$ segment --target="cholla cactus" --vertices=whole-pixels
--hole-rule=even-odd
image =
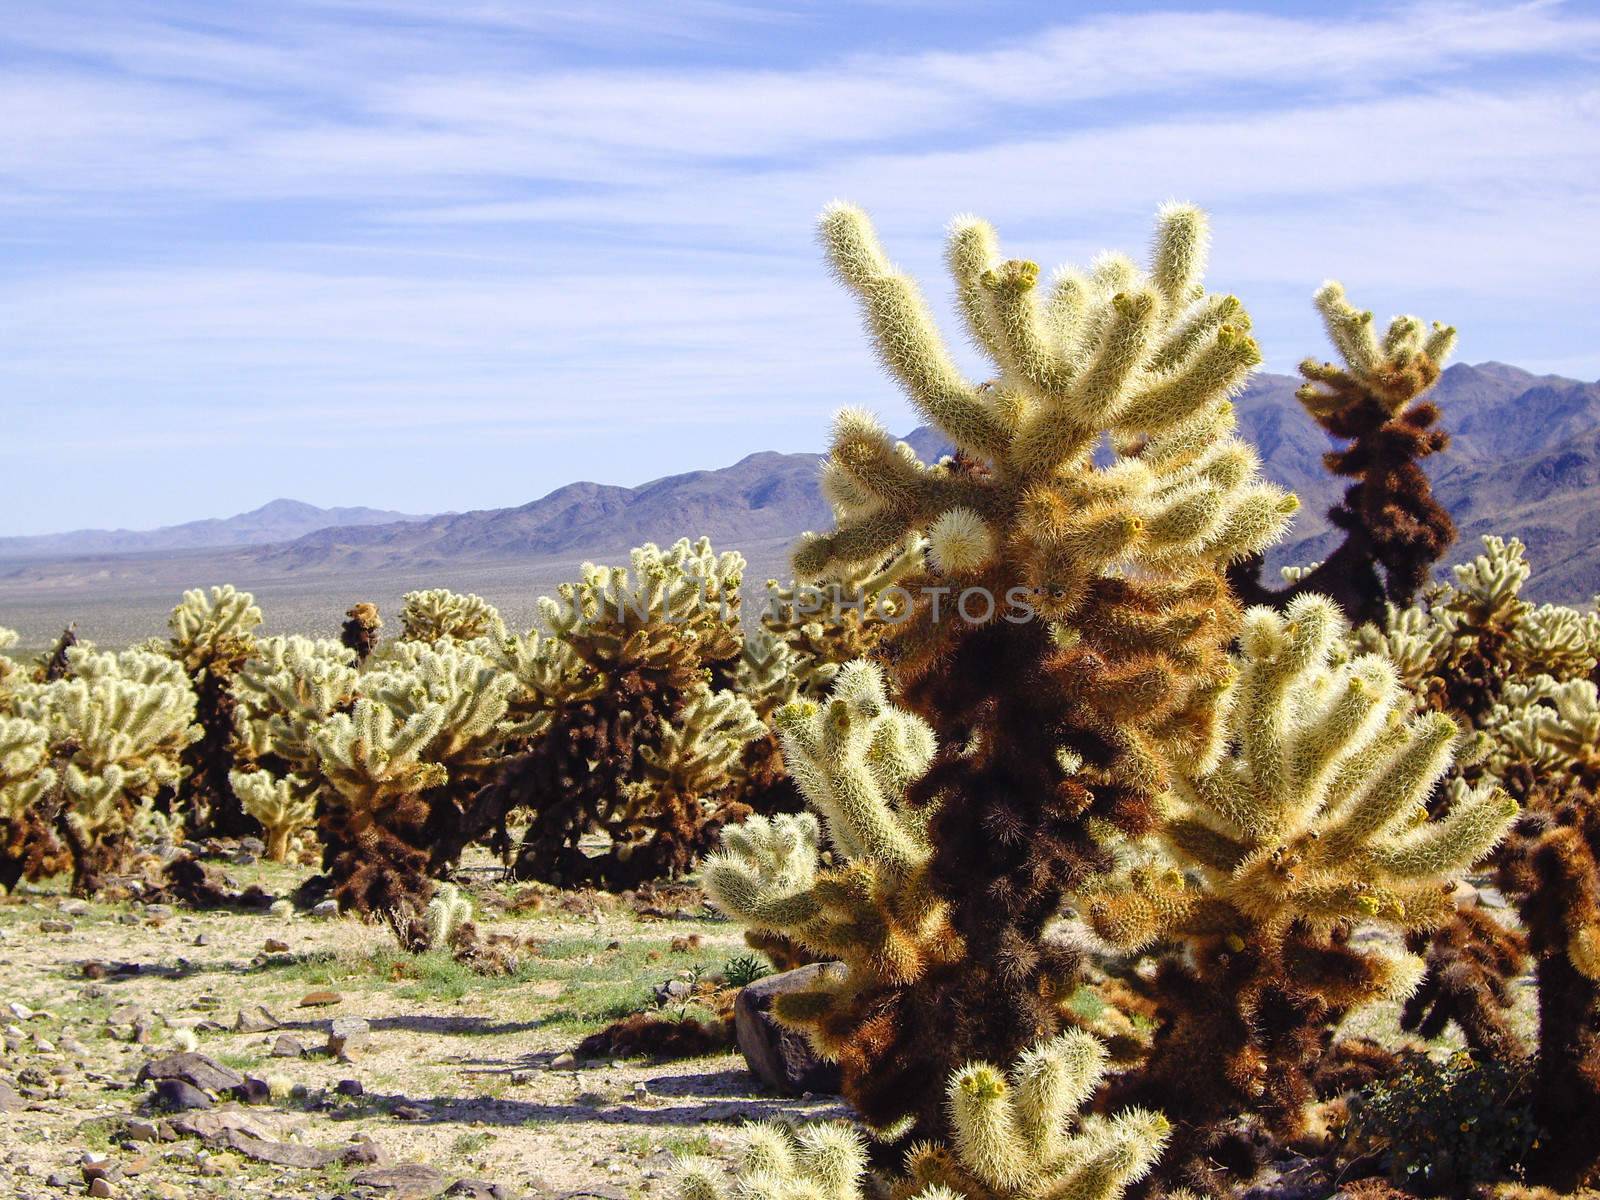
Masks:
[[[886,1182],[891,1200],[1113,1200],[1150,1171],[1168,1137],[1168,1124],[1160,1115],[1137,1109],[1106,1117],[1075,1118],[1103,1075],[1106,1056],[1103,1046],[1089,1034],[1073,1030],[1025,1053],[1009,1073],[987,1063],[972,1063],[953,1074],[946,1091],[952,1126],[951,1145],[923,1143],[909,1151],[903,1174]],[[810,1126],[796,1132],[766,1124],[754,1129],[733,1195],[788,1200],[866,1200],[867,1150],[858,1133],[841,1126]],[[677,1200],[727,1200],[719,1168],[704,1159],[689,1159],[678,1164]]]
[[[377,606],[369,602],[358,602],[346,614],[347,618],[341,629],[340,639],[342,644],[356,655],[358,661],[365,662],[376,648],[383,623]]]
[[[55,833],[50,805],[56,793],[57,775],[49,764],[49,735],[45,725],[29,718],[0,716],[0,885],[11,891],[21,879],[39,880],[66,869],[71,859]]]
[[[1321,1029],[1331,1015],[1385,997],[1405,997],[1418,982],[1424,965],[1414,957],[1352,943],[1352,929],[1370,923],[1402,932],[1435,928],[1453,915],[1447,888],[1499,841],[1517,808],[1499,789],[1464,790],[1444,814],[1430,819],[1426,803],[1450,762],[1461,732],[1449,717],[1435,712],[1407,718],[1406,699],[1388,665],[1374,656],[1343,659],[1338,642],[1344,624],[1331,600],[1309,595],[1295,598],[1284,616],[1262,607],[1246,614],[1236,683],[1225,700],[1229,752],[1193,767],[1169,761],[1173,792],[1161,839],[1171,855],[1202,882],[1191,888],[1179,872],[1145,871],[1091,901],[1087,910],[1094,930],[1119,947],[1136,948],[1170,936],[1183,939],[1188,955],[1165,965],[1158,989],[1167,1017],[1135,1095],[1158,1097],[1187,1130],[1173,1169],[1181,1171],[1221,1123],[1242,1110],[1257,1110],[1276,1133],[1295,1133],[1311,1093],[1305,1073],[1321,1050]]]
[[[68,651],[69,676],[37,687],[17,705],[18,715],[45,728],[50,742],[52,761],[61,789],[56,829],[72,854],[75,892],[86,895],[98,890],[105,875],[124,868],[135,848],[131,834],[142,807],[176,787],[183,775],[182,752],[201,735],[195,720],[196,702],[180,664],[139,649],[106,655],[81,647]]]
[[[511,639],[492,652],[517,679],[516,716],[539,733],[486,793],[481,810],[499,819],[521,807],[533,812],[513,869],[520,877],[626,888],[660,873],[675,874],[689,867],[684,848],[705,846],[723,822],[736,813],[753,781],[744,748],[765,732],[727,688],[737,678],[744,642],[738,607],[745,559],[734,553],[717,554],[705,538],[693,543],[684,538],[666,550],[651,544],[632,551],[630,570],[584,564],[581,577],[540,603],[550,636]],[[613,844],[600,856],[583,853],[578,841],[593,828],[610,832]],[[692,711],[696,728],[687,740],[673,741]],[[692,794],[683,787],[714,789]]]
[[[1547,1180],[1565,1192],[1600,1179],[1600,1162],[1592,1132],[1600,1118],[1600,803],[1594,792],[1595,779],[1556,775],[1534,788],[1526,801],[1526,810],[1501,858],[1500,887],[1516,901],[1537,965],[1539,1019],[1535,1109],[1543,1131],[1539,1167]]]
[[[794,661],[790,670],[798,685],[810,698],[822,695],[843,664],[870,655],[886,631],[909,614],[910,597],[902,592],[901,583],[923,569],[926,546],[921,538],[912,538],[883,562],[840,569],[837,578],[782,584],[773,578],[766,581],[767,597],[761,616],[762,626],[789,647]],[[824,472],[843,483],[845,478],[836,465],[829,465]]]
[[[324,860],[333,877],[340,905],[388,919],[406,949],[428,947],[424,909],[433,889],[429,878],[460,853],[461,808],[487,779],[498,762],[503,744],[503,719],[514,680],[470,652],[443,640],[374,669],[350,713],[335,713],[314,730],[311,737],[322,777],[332,791],[321,820]]]
[[[803,1029],[823,1054],[841,1063],[846,1094],[861,1111],[884,1115],[886,1125],[912,1114],[925,1126],[937,1123],[940,1100],[936,1088],[909,1089],[903,1074],[880,1069],[885,1058],[917,1071],[939,1070],[937,1060],[910,1065],[907,1054],[921,1031],[910,1020],[884,1021],[885,1014],[910,1007],[903,1000],[910,990],[924,988],[931,968],[958,960],[962,944],[949,922],[948,906],[932,888],[926,814],[904,804],[904,787],[924,771],[934,752],[933,733],[921,719],[888,705],[881,672],[866,663],[854,663],[840,671],[827,703],[798,702],[779,713],[786,763],[824,825],[838,865],[819,871],[820,824],[812,814],[757,818],[725,831],[723,848],[702,870],[706,889],[720,907],[754,933],[781,935],[822,957],[841,961],[845,969],[823,976],[812,990],[784,994],[776,1004],[779,1019]]]
[[[1355,639],[1361,649],[1382,655],[1394,663],[1405,685],[1426,705],[1450,711],[1492,737],[1526,700],[1515,690],[1538,686],[1542,676],[1559,683],[1587,678],[1600,660],[1600,614],[1554,605],[1535,606],[1520,595],[1531,571],[1520,540],[1485,536],[1481,555],[1452,569],[1452,582],[1429,591],[1422,603],[1403,610],[1390,606],[1381,621],[1362,627]]]
[[[1213,712],[1237,615],[1220,570],[1275,540],[1296,502],[1260,480],[1255,454],[1234,436],[1230,397],[1260,358],[1240,302],[1202,290],[1206,221],[1192,206],[1164,208],[1148,273],[1118,254],[1100,257],[1087,273],[1063,271],[1044,289],[1034,263],[1001,260],[992,228],[971,217],[951,225],[948,259],[968,328],[998,373],[979,385],[959,373],[912,281],[892,268],[860,210],[836,204],[822,214],[822,238],[837,275],[857,294],[880,356],[922,414],[955,443],[957,456],[928,468],[860,412],[840,415],[824,479],[839,516],[836,530],[803,541],[793,559],[800,578],[838,576],[875,566],[915,534],[929,539],[921,572],[902,580],[911,610],[879,643],[907,705],[932,725],[941,749],[907,799],[930,812],[931,878],[965,944],[965,956],[896,994],[877,1021],[890,1055],[865,1067],[883,1107],[862,1109],[870,1124],[887,1127],[912,1103],[923,1114],[915,1133],[935,1137],[946,1127],[929,1085],[969,1059],[1008,1061],[1061,1029],[1060,996],[1078,969],[1078,956],[1045,936],[1066,892],[1111,866],[1104,835],[1145,832],[1154,819],[1157,777],[1147,746],[1202,755],[1216,734]],[[1097,467],[1095,449],[1109,442],[1113,458]]]
[[[309,781],[316,774],[318,759],[311,739],[316,728],[336,712],[348,710],[356,698],[360,679],[354,652],[331,640],[295,636],[265,638],[258,643],[258,653],[240,670],[235,685],[236,756],[278,773],[296,772]]]
[[[430,644],[442,639],[458,642],[467,642],[480,638],[499,638],[505,635],[504,623],[497,609],[475,594],[460,595],[444,588],[409,592],[403,597],[401,614],[402,640]]]
[[[437,889],[427,906],[425,915],[429,944],[434,947],[447,947],[472,923],[473,907],[470,900],[452,883],[445,883]]]
[[[278,778],[265,771],[244,772],[235,771],[230,774],[230,785],[248,814],[261,824],[265,832],[266,857],[273,862],[287,862],[292,847],[314,826],[316,818],[315,798],[305,780],[297,776]]]
[[[185,777],[178,801],[193,820],[195,835],[237,836],[251,831],[255,826],[230,788],[229,775],[235,767],[233,678],[256,651],[256,631],[263,617],[251,594],[225,585],[187,591],[168,619],[171,636],[168,653],[183,666],[195,693],[201,736],[184,754]]]
[[[1385,599],[1405,607],[1413,601],[1431,569],[1455,540],[1455,528],[1447,511],[1433,497],[1430,483],[1418,462],[1448,446],[1448,435],[1434,427],[1440,414],[1434,404],[1421,398],[1434,386],[1455,342],[1455,330],[1436,323],[1427,331],[1415,316],[1394,317],[1380,343],[1371,313],[1351,307],[1340,284],[1330,280],[1316,293],[1315,302],[1343,366],[1306,359],[1299,368],[1306,381],[1296,394],[1308,413],[1332,436],[1349,441],[1348,447],[1324,455],[1331,473],[1354,480],[1342,501],[1327,514],[1346,538],[1320,565],[1275,594],[1260,583],[1261,559],[1238,565],[1229,575],[1237,593],[1246,603],[1273,603],[1282,608],[1293,596],[1315,593],[1331,596],[1353,622],[1380,620]]]

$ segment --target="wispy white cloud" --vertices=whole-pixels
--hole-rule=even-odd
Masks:
[[[1469,353],[1600,372],[1600,328],[1582,301],[1600,274],[1600,244],[1586,235],[1600,190],[1600,18],[1575,4],[1455,2],[1323,10],[986,13],[963,23],[957,6],[876,17],[928,32],[851,39],[832,8],[698,2],[667,6],[412,0],[289,0],[264,10],[172,0],[79,0],[0,29],[12,66],[0,80],[0,238],[14,253],[0,288],[0,386],[7,412],[2,510],[45,496],[35,526],[94,523],[116,487],[105,466],[120,448],[167,467],[248,447],[282,451],[283,491],[328,486],[318,471],[354,443],[386,458],[382,470],[344,454],[345,485],[390,491],[322,497],[421,509],[525,499],[584,471],[627,481],[769,445],[817,444],[828,408],[865,399],[902,424],[910,413],[872,369],[849,307],[817,270],[809,223],[822,200],[845,194],[874,210],[897,257],[938,286],[937,233],[951,211],[984,211],[1026,255],[1052,261],[1144,240],[1153,204],[1171,194],[1204,202],[1216,213],[1215,277],[1251,302],[1274,365],[1287,365],[1318,343],[1303,297],[1324,274],[1341,273],[1371,304],[1424,309],[1462,324]],[[151,521],[200,515],[176,495],[149,497]],[[619,444],[618,429],[650,429],[649,443]],[[541,438],[560,442],[559,458],[528,454]],[[67,472],[43,450],[71,446]],[[506,472],[484,469],[485,440]]]

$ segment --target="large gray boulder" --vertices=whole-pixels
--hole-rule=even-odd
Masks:
[[[776,996],[813,987],[825,976],[846,971],[840,963],[816,963],[754,981],[741,990],[735,1001],[735,1025],[737,1042],[751,1071],[772,1089],[790,1096],[838,1093],[841,1084],[838,1065],[819,1059],[804,1036],[779,1024],[771,1011]]]

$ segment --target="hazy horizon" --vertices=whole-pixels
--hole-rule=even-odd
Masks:
[[[1308,299],[1323,277],[1341,277],[1358,305],[1457,324],[1461,359],[1587,379],[1600,377],[1600,240],[1591,236],[1600,169],[1600,17],[1576,3],[1356,4],[1330,18],[1315,4],[1175,4],[1133,13],[1118,5],[851,5],[557,5],[411,0],[288,0],[269,9],[186,0],[67,1],[0,24],[5,274],[0,281],[0,537],[92,528],[146,529],[250,511],[275,497],[421,513],[516,506],[578,479],[623,485],[728,463],[756,450],[820,450],[834,408],[864,403],[902,430],[917,420],[873,364],[850,301],[823,271],[811,232],[816,210],[839,195],[871,210],[889,249],[948,313],[939,239],[950,215],[970,209],[994,220],[1009,252],[1053,264],[1146,245],[1156,205],[1178,195],[1212,211],[1211,285],[1243,297],[1274,372],[1326,349]]]

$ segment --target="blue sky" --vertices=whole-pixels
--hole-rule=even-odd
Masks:
[[[1244,297],[1274,370],[1323,350],[1308,298],[1323,277],[1342,278],[1359,304],[1458,324],[1462,356],[1589,378],[1600,376],[1600,7],[1567,3],[1265,4],[786,4],[389,0],[0,0],[0,535],[99,525],[139,528],[248,509],[277,496],[428,512],[520,504],[579,477],[625,484],[727,462],[755,449],[819,449],[834,408],[865,403],[904,429],[910,412],[873,366],[848,299],[827,279],[811,236],[813,215],[834,196],[866,205],[894,255],[947,306],[937,257],[949,216],[971,210],[995,220],[1010,252],[1052,264],[1147,243],[1153,210],[1171,196],[1203,203],[1214,215],[1211,284]]]

